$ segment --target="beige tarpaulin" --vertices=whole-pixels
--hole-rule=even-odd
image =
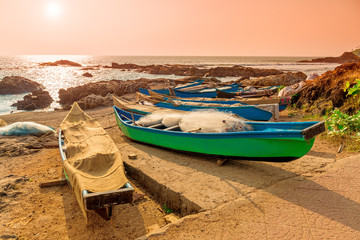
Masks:
[[[86,190],[90,192],[100,192],[116,190],[124,186],[128,181],[125,175],[123,164],[119,150],[111,138],[100,125],[97,121],[93,119],[82,110],[75,101],[70,111],[59,127],[64,134],[64,138],[66,149],[66,154],[67,158],[64,162],[64,168],[68,177],[82,211],[86,218],[86,213],[84,203],[82,196],[82,191]]]

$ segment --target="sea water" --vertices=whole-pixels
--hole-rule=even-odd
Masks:
[[[114,80],[132,80],[142,78],[154,79],[159,78],[177,79],[185,76],[147,74],[130,71],[122,71],[118,69],[106,68],[102,66],[110,66],[113,62],[121,64],[126,63],[131,63],[141,65],[164,64],[179,64],[194,65],[200,68],[208,68],[220,66],[229,66],[240,65],[248,67],[258,68],[275,69],[294,72],[301,71],[308,75],[311,73],[318,73],[319,75],[327,71],[335,68],[339,64],[317,63],[299,63],[298,61],[305,60],[309,60],[315,57],[232,57],[210,56],[202,57],[192,56],[188,57],[182,56],[83,56],[74,56],[68,55],[64,56],[52,55],[37,55],[33,56],[6,56],[0,57],[0,80],[6,76],[22,76],[42,84],[55,101],[51,106],[50,110],[58,106],[58,92],[61,88],[65,89],[81,85],[92,82]],[[15,95],[0,95],[0,115],[9,113],[16,110],[10,105],[23,98],[24,94],[19,94]],[[59,60],[68,60],[76,62],[82,65],[82,67],[55,66],[39,66],[40,63],[49,62],[54,62]],[[217,78],[223,81],[237,80],[239,77]],[[93,74],[92,78],[81,76],[86,72]],[[81,70],[85,67],[92,67],[94,70]]]

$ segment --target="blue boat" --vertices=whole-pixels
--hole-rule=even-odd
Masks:
[[[201,103],[185,102],[170,102],[159,102],[154,104],[155,106],[165,108],[186,111],[203,110],[207,110],[214,109],[223,112],[227,112],[235,114],[239,116],[248,120],[259,121],[267,121],[271,119],[273,115],[271,112],[258,108],[252,105],[234,106],[227,107],[217,106],[202,106]],[[219,104],[214,104],[217,105]]]
[[[202,84],[204,80],[202,79],[198,79],[198,80],[188,83],[176,86],[175,88],[178,89],[182,89],[194,86],[200,85]],[[169,89],[150,89],[153,91],[157,93],[166,95],[170,95]],[[143,88],[139,88],[140,93],[147,95],[149,95],[148,89]]]
[[[238,158],[250,160],[285,161],[292,160],[303,156],[310,150],[314,142],[316,135],[325,131],[325,127],[324,122],[260,122],[245,122],[251,126],[253,130],[249,131],[217,133],[208,133],[184,132],[180,130],[179,125],[167,128],[161,124],[157,124],[149,127],[144,127],[136,125],[136,121],[140,119],[142,115],[127,112],[114,106],[115,115],[117,123],[122,132],[128,137],[137,141],[153,145],[176,150],[223,156],[234,156]]]
[[[173,89],[174,95],[178,97],[185,98],[199,97],[206,98],[213,98],[217,97],[217,90],[220,90],[226,92],[236,92],[239,88],[239,84],[235,83],[233,84],[217,88],[212,88],[195,91],[184,91],[180,89]]]
[[[150,97],[157,99],[155,100],[164,101],[170,101],[170,98],[171,99],[184,102],[200,102],[204,103],[225,104],[237,104],[248,105],[269,104],[279,104],[279,111],[282,111],[286,109],[290,102],[290,98],[288,97],[283,97],[278,99],[274,98],[267,98],[263,99],[255,98],[254,99],[248,98],[244,100],[240,100],[235,98],[229,99],[231,98],[183,98],[163,95],[152,92],[154,91],[149,91]]]

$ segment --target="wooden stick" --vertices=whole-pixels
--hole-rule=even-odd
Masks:
[[[63,178],[63,179],[51,181],[49,182],[40,183],[40,188],[50,187],[55,186],[66,185],[67,183],[67,182],[66,178]]]
[[[133,122],[135,126],[135,122],[122,114],[120,115],[128,120]]]
[[[135,123],[134,117],[132,111],[131,114],[132,120],[134,125],[138,125]]]
[[[217,163],[215,163],[219,166],[222,166],[228,159],[221,159],[217,160]]]
[[[201,130],[201,128],[197,128],[195,129],[188,130],[186,131],[182,131],[184,132],[188,132],[189,133],[194,132],[200,130]]]

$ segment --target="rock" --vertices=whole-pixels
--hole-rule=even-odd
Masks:
[[[67,60],[61,60],[54,62],[50,62],[40,63],[39,66],[66,66],[77,67],[81,67],[82,65],[78,63]]]
[[[119,69],[124,70],[131,70],[139,72],[143,72],[151,74],[158,74],[156,75],[164,74],[169,75],[174,74],[180,76],[204,76],[206,73],[208,77],[258,77],[262,76],[275,75],[283,73],[283,72],[278,70],[272,69],[259,69],[241,66],[237,65],[230,67],[201,68],[198,68],[192,65],[182,65],[178,64],[174,65],[150,65],[142,66],[134,64],[122,64],[112,63],[111,68]]]
[[[18,110],[28,110],[43,109],[49,107],[53,101],[53,100],[48,91],[38,90],[37,91],[33,91],[32,93],[25,96],[23,100],[21,100],[11,106],[16,106]]]
[[[77,101],[79,105],[83,110],[95,108],[101,106],[111,106],[113,105],[113,101],[111,93],[104,97],[92,94],[90,95],[80,99],[81,100]]]
[[[0,119],[0,127],[6,126],[7,124],[4,120]]]
[[[137,159],[137,155],[135,154],[129,154],[128,157],[130,160],[136,160]]]
[[[358,104],[354,105],[353,98],[350,96],[347,97],[344,91],[345,84],[348,80],[351,86],[355,85],[357,78],[353,76],[360,76],[360,62],[358,63],[352,63],[344,64],[336,68],[332,71],[328,71],[319,77],[313,80],[307,80],[305,85],[299,93],[299,97],[296,100],[296,107],[300,108],[304,107],[308,107],[311,112],[316,113],[325,113],[325,110],[330,110],[336,107],[345,112],[351,113],[360,109]]]
[[[118,96],[121,96],[125,94],[134,93],[138,91],[139,87],[144,88],[148,88],[153,85],[163,85],[161,84],[174,85],[175,81],[167,79],[140,79],[136,80],[129,80],[125,81],[119,80],[103,81],[91,83],[76,87],[72,87],[66,90],[62,89],[59,90],[59,94],[60,104],[64,106],[68,104],[68,105],[72,105],[72,103],[92,94],[104,97],[109,94],[114,94]]]
[[[16,94],[30,92],[38,90],[40,90],[44,87],[42,85],[29,79],[19,76],[5,76],[0,83],[0,94]]]
[[[360,57],[355,54],[352,52],[344,52],[341,56],[337,57],[329,57],[312,59],[311,61],[305,60],[300,62],[308,63],[308,62],[327,63],[338,63],[342,64],[347,63],[355,63],[360,61]]]
[[[92,77],[94,76],[90,73],[86,72],[87,73],[82,74],[82,76],[87,77]]]
[[[290,72],[287,72],[282,74],[263,77],[259,77],[254,79],[244,80],[240,82],[244,85],[259,86],[269,86],[280,85],[289,86],[300,82],[306,79],[307,77],[305,73],[299,72],[294,73]]]
[[[164,218],[167,224],[174,223],[178,221],[179,219],[177,216],[172,213],[167,215],[164,217]]]

